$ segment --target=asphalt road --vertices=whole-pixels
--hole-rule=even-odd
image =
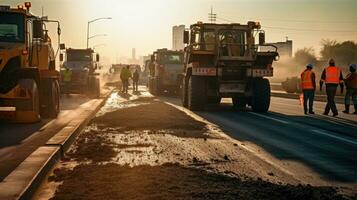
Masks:
[[[302,107],[299,105],[298,100],[272,97],[271,107],[269,112],[264,114],[250,112],[250,110],[240,111],[233,109],[230,99],[223,99],[222,103],[218,106],[208,106],[207,111],[195,113],[212,123],[216,124],[223,130],[232,137],[244,143],[251,144],[255,149],[257,154],[266,154],[265,159],[269,162],[282,166],[282,170],[286,170],[300,178],[303,182],[318,179],[328,182],[337,182],[350,186],[351,184],[356,185],[357,181],[357,115],[346,115],[341,112],[343,105],[337,105],[340,112],[339,117],[325,116],[321,114],[324,110],[325,102],[315,102],[315,115],[303,115]],[[161,99],[180,106],[179,99],[164,97]]]
[[[24,160],[39,147],[43,145],[54,135],[69,123],[69,122],[77,117],[79,112],[75,112],[75,110],[91,105],[91,100],[83,96],[77,95],[71,95],[71,98],[63,97],[61,100],[61,111],[57,119],[43,119],[41,122],[32,124],[21,124],[0,122],[0,182]]]

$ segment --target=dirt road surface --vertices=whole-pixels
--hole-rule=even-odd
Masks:
[[[66,155],[67,157],[60,162],[49,176],[47,181],[40,189],[34,199],[46,199],[51,198],[56,200],[65,199],[339,199],[354,198],[340,193],[340,188],[336,188],[324,186],[312,186],[295,179],[288,171],[284,171],[246,151],[240,142],[229,137],[216,126],[186,113],[142,91],[134,95],[122,95],[115,93],[108,99],[107,103],[78,138],[73,147]]]

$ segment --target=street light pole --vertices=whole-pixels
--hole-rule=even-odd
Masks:
[[[88,20],[87,27],[87,46],[86,44],[88,50],[89,44],[89,38],[90,40],[89,35],[89,28],[90,24],[94,22],[99,20],[108,19],[108,20],[113,18],[109,17],[101,17],[103,18],[99,18],[89,21]]]

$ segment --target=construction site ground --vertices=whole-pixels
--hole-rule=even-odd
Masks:
[[[153,97],[142,86],[139,92],[127,94],[115,92],[109,97],[106,104],[79,136],[66,155],[55,167],[41,186],[34,199],[148,199],[343,199],[356,198],[355,185],[350,188],[322,181],[304,181],[293,173],[247,150],[246,143],[232,138],[221,130],[219,126],[211,123],[193,113],[171,103],[163,98]]]

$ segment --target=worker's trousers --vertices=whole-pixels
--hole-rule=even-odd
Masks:
[[[330,110],[331,110],[333,114],[338,114],[338,113],[335,102],[335,98],[337,90],[338,85],[326,85],[327,104],[326,105],[324,114],[328,114]]]
[[[310,113],[313,112],[313,103],[315,94],[315,90],[314,89],[310,90],[303,90],[304,101],[303,103],[304,109],[304,113],[306,114],[308,110]],[[309,109],[308,107],[307,105],[309,105]]]
[[[123,79],[122,82],[122,92],[124,93],[128,93],[129,81],[128,79]]]
[[[138,81],[133,81],[133,91],[138,91]]]
[[[347,88],[347,90],[345,96],[345,105],[352,105],[353,102],[353,105],[357,105],[357,88]],[[351,104],[351,100],[352,98],[352,102]]]

